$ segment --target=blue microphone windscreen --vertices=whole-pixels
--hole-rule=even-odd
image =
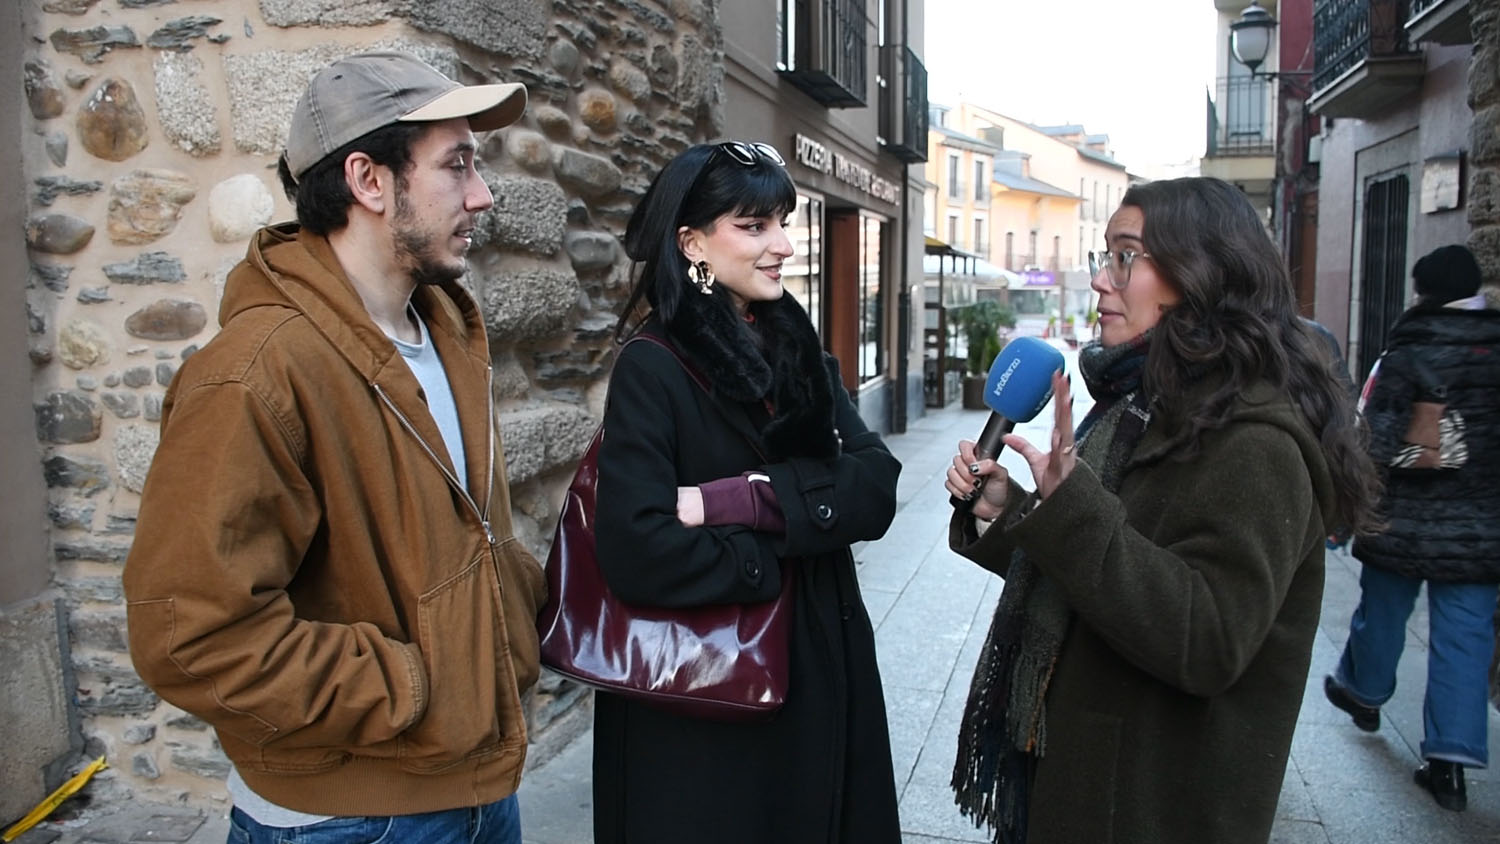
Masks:
[[[1052,397],[1051,375],[1064,368],[1064,360],[1060,351],[1039,338],[1024,336],[1009,341],[993,363],[988,376],[984,397],[986,404],[995,412],[1009,420],[1017,422],[1027,422],[1034,418]]]

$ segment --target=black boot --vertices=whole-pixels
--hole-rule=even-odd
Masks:
[[[1376,732],[1380,724],[1380,708],[1363,705],[1354,700],[1343,686],[1331,675],[1325,675],[1324,685],[1325,695],[1333,705],[1349,714],[1357,728],[1367,732]]]
[[[1466,809],[1466,787],[1462,764],[1449,761],[1432,759],[1414,772],[1414,782],[1428,790],[1440,806],[1451,811],[1461,812]]]

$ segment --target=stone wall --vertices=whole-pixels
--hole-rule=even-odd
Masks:
[[[1469,75],[1469,104],[1474,115],[1468,165],[1470,169],[1468,215],[1471,232],[1467,243],[1478,259],[1487,285],[1500,284],[1500,4],[1475,2],[1469,5],[1473,46]]]
[[[532,103],[522,124],[481,138],[481,168],[496,198],[471,255],[470,277],[490,333],[517,532],[534,553],[545,553],[560,494],[598,419],[612,349],[610,337],[629,271],[618,241],[632,205],[664,162],[688,144],[723,132],[723,81],[717,0],[75,0],[21,0],[30,49],[24,66],[23,152],[30,266],[24,282],[37,433],[48,491],[56,582],[65,607],[86,749],[112,761],[98,788],[195,802],[218,794],[228,766],[205,724],[159,700],[135,675],[127,655],[120,575],[134,529],[139,492],[154,451],[163,395],[180,363],[212,336],[223,281],[258,225],[292,217],[273,170],[292,106],[310,74],[341,55],[376,46],[407,48],[462,82],[526,82]],[[552,677],[527,699],[539,758],[547,752],[547,738],[580,723],[583,694]]]

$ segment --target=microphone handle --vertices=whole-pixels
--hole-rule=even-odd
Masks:
[[[977,459],[995,459],[1003,448],[1002,437],[1013,430],[1016,426],[1016,422],[992,411],[987,422],[978,439],[975,446],[975,455]],[[975,491],[982,489],[988,476],[977,478]]]
[[[1005,417],[998,413],[992,412],[976,443],[975,449],[976,457],[982,459],[987,458],[994,459],[1003,448],[1002,437],[1012,431],[1016,427],[1016,422]]]

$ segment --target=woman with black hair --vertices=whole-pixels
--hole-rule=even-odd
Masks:
[[[594,742],[595,842],[779,842],[898,842],[900,834],[885,712],[871,625],[856,582],[850,543],[881,537],[894,517],[898,462],[861,420],[804,310],[780,285],[782,267],[794,251],[784,228],[797,196],[780,155],[770,145],[733,141],[687,148],[656,177],[629,221],[624,242],[638,272],[616,335],[646,333],[661,341],[624,345],[612,373],[598,463],[596,540],[601,571],[613,592],[626,603],[663,607],[765,602],[791,578],[795,603],[789,650],[790,680],[785,705],[768,721],[733,723],[684,717],[606,693],[596,694]]]
[[[956,507],[949,531],[952,548],[1005,578],[1005,587],[975,673],[961,727],[954,783],[961,812],[992,825],[999,842],[1266,842],[1272,827],[1319,616],[1326,536],[1345,526],[1369,528],[1378,480],[1362,446],[1350,392],[1339,383],[1322,342],[1300,322],[1289,277],[1256,212],[1237,188],[1216,179],[1189,178],[1130,187],[1110,220],[1092,287],[1099,295],[1100,339],[1079,352],[1080,375],[1097,402],[1074,430],[1068,380],[1055,377],[1055,427],[1045,452],[1015,434],[1004,438],[1029,464],[1037,489],[1031,493],[963,441],[946,476]]]
[[[1468,806],[1464,769],[1488,766],[1488,673],[1495,644],[1493,620],[1500,581],[1500,349],[1500,312],[1480,293],[1481,271],[1472,253],[1463,245],[1448,245],[1419,259],[1412,270],[1417,301],[1394,324],[1362,410],[1371,431],[1370,451],[1387,476],[1380,512],[1390,522],[1383,532],[1355,536],[1352,554],[1362,562],[1360,602],[1353,614],[1345,647],[1335,672],[1325,677],[1325,695],[1364,731],[1379,729],[1380,708],[1395,691],[1407,622],[1422,584],[1426,582],[1429,611],[1428,668],[1423,714],[1422,764],[1414,778],[1443,808],[1461,812]],[[1397,468],[1415,400],[1431,400],[1434,386],[1445,393],[1441,400],[1464,419],[1465,461],[1448,468]]]

